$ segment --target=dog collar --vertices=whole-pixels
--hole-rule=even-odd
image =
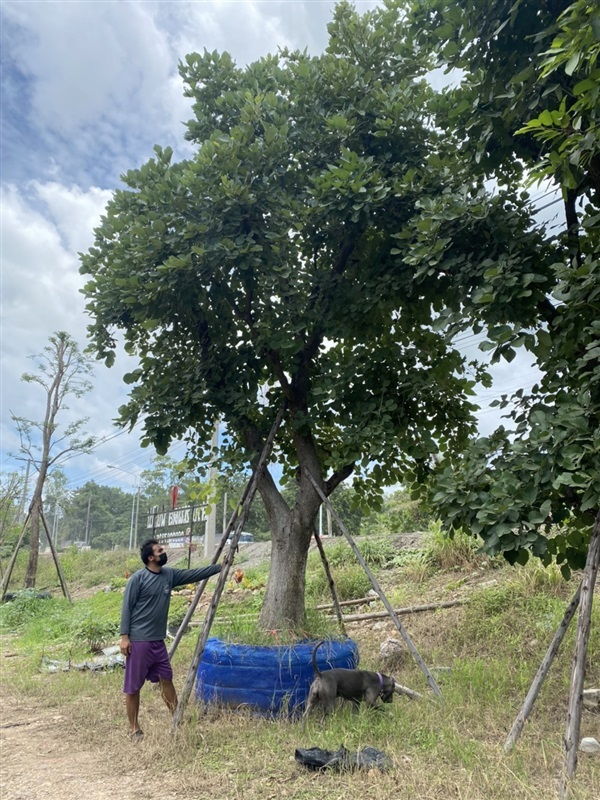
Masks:
[[[376,673],[379,680],[379,686],[380,694],[383,690],[383,678],[381,674],[381,673],[378,672]]]

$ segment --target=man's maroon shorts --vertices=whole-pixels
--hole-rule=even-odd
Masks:
[[[156,684],[160,679],[172,680],[173,674],[164,640],[158,641],[131,641],[131,651],[126,660],[124,685],[123,692],[127,694],[134,694],[138,693],[147,679]]]

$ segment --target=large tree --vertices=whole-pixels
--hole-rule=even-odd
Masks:
[[[294,502],[286,502],[268,468],[260,476],[259,491],[267,509],[273,542],[270,574],[261,621],[269,629],[303,621],[306,556],[320,503],[308,475],[313,475],[327,496],[350,475],[365,497],[375,498],[383,484],[394,484],[411,468],[422,477],[435,452],[460,449],[475,427],[470,396],[481,369],[468,363],[452,345],[453,332],[466,325],[533,325],[544,308],[551,257],[524,208],[525,200],[514,189],[488,195],[455,141],[436,130],[429,110],[435,94],[421,77],[429,65],[403,30],[404,11],[391,3],[361,16],[345,2],[336,7],[327,52],[317,57],[285,50],[239,69],[227,53],[190,54],[179,67],[196,115],[187,125],[187,138],[197,146],[193,158],[173,164],[171,148],[155,147],[156,158],[123,176],[127,188],[116,192],[96,233],[95,245],[82,258],[94,348],[109,365],[114,361],[117,329],[140,364],[125,378],[132,386],[129,402],[119,410],[125,426],[144,418],[144,440],[163,452],[174,437],[189,436],[191,454],[206,461],[215,419],[224,418],[228,435],[221,459],[237,464],[255,460],[281,402],[286,402],[286,417],[276,443],[276,456],[296,488]]]
[[[22,381],[42,387],[45,397],[44,419],[34,420],[12,414],[20,436],[21,452],[27,456],[37,473],[34,489],[29,508],[30,544],[29,557],[25,580],[26,588],[35,587],[39,549],[40,524],[43,511],[43,494],[49,471],[69,453],[89,451],[94,442],[93,437],[85,433],[87,418],[70,421],[60,430],[59,416],[65,414],[69,397],[79,398],[92,388],[88,377],[91,371],[90,358],[81,352],[77,343],[67,332],[59,331],[49,336],[49,343],[40,354],[32,357],[36,363],[37,371],[23,374]]]

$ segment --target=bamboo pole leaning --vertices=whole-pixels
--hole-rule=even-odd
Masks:
[[[210,564],[217,563],[227,543],[229,536],[236,526],[240,514],[246,503],[253,485],[254,475],[261,472],[265,464],[273,444],[274,438],[283,418],[285,407],[283,405],[279,412],[269,436],[257,463],[256,469],[245,487],[240,500],[233,511],[226,529],[223,534]],[[199,584],[194,597],[169,649],[169,659],[173,656],[189,624],[208,581],[204,580]],[[255,485],[250,503],[256,490]],[[266,448],[270,441],[269,452]]]
[[[72,600],[69,592],[64,574],[62,570],[57,552],[54,546],[49,528],[44,514],[42,508],[40,508],[40,515],[54,562],[56,567],[63,594],[68,601],[72,604]]]
[[[583,690],[592,612],[594,589],[600,562],[600,510],[596,517],[582,578],[576,641],[572,666],[571,687],[567,718],[567,724],[564,742],[564,768],[559,784],[559,797],[564,798],[569,796],[570,784],[577,770],[578,751],[583,701]]]
[[[552,663],[558,653],[561,644],[573,618],[580,601],[581,584],[566,609],[564,616],[556,632],[532,683],[524,702],[515,720],[504,745],[505,752],[510,752],[518,739],[527,720]]]
[[[335,587],[329,564],[319,535],[315,528],[314,536],[321,558],[332,598],[332,602],[341,632],[347,636],[340,604]]]
[[[20,535],[6,570],[3,575],[0,584],[0,600],[4,600],[16,561],[19,552],[23,542],[31,516],[31,508],[30,508],[25,519]],[[40,507],[40,516],[46,535],[51,552],[57,571],[63,594],[68,601],[72,604],[72,601],[56,550],[54,546],[47,522],[42,508]]]
[[[441,691],[434,678],[399,619],[369,567],[363,557],[346,527],[317,482],[309,471],[307,474],[315,490],[330,512],[345,537],[363,569],[367,575],[374,589],[383,603],[387,611],[426,678],[428,684],[436,696],[441,696]]]

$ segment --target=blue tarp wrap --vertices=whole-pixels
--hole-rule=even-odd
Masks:
[[[196,699],[205,703],[215,703],[235,708],[242,706],[270,714],[276,714],[283,708],[290,712],[299,711],[305,704],[314,675],[311,660],[316,641],[312,640],[300,642],[290,646],[258,646],[234,644],[210,637],[207,642],[198,670],[196,686]],[[317,664],[321,671],[337,667],[357,668],[359,660],[358,647],[352,639],[342,641],[325,641],[317,652]]]

